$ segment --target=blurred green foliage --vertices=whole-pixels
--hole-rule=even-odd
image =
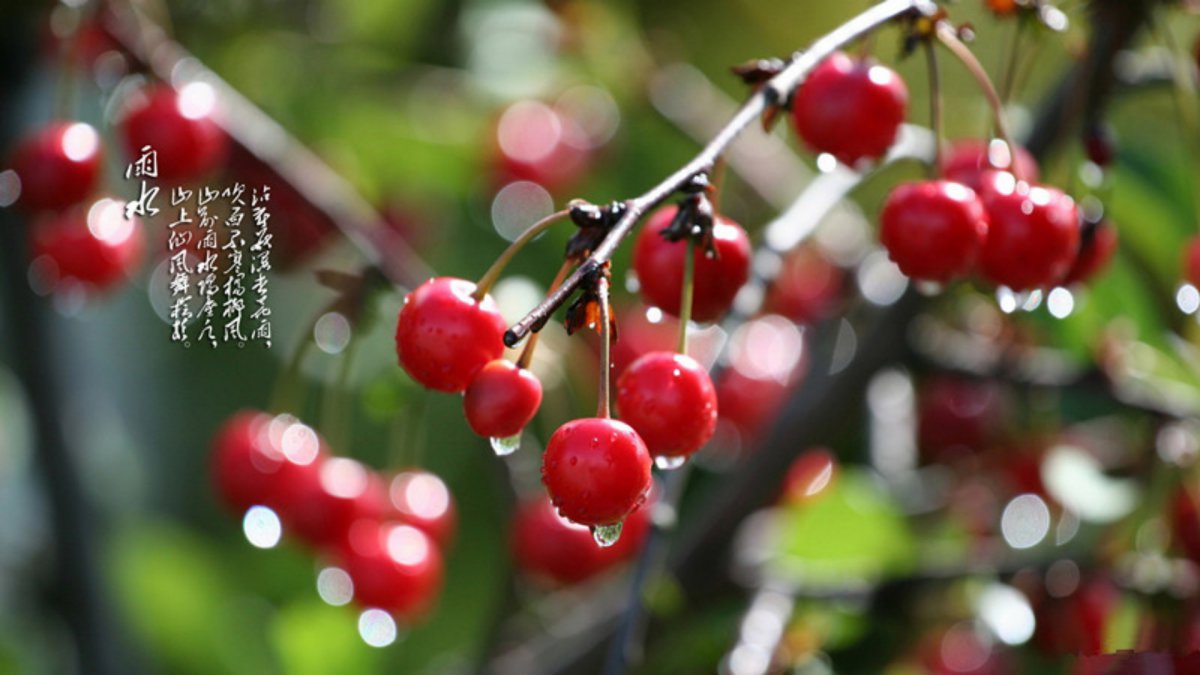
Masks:
[[[421,394],[394,366],[390,343],[398,294],[384,300],[383,320],[361,337],[360,361],[350,379],[353,441],[337,450],[385,469],[420,463],[448,481],[459,509],[460,523],[437,612],[385,650],[370,649],[358,638],[353,610],[323,605],[313,589],[317,566],[291,543],[271,552],[252,549],[240,535],[238,522],[219,512],[208,487],[206,466],[210,431],[239,407],[266,407],[273,378],[327,294],[304,271],[278,282],[272,296],[279,339],[270,352],[176,348],[146,301],[144,287],[106,301],[83,318],[62,318],[64,369],[77,374],[76,402],[102,400],[74,420],[84,453],[119,485],[89,485],[117,532],[106,541],[106,577],[136,649],[154,671],[193,674],[445,673],[471,667],[487,645],[508,577],[504,477],[484,444],[465,429],[456,398]],[[488,165],[493,123],[503,105],[519,95],[550,98],[570,84],[596,84],[613,95],[622,124],[581,187],[554,197],[560,205],[573,195],[604,201],[638,194],[691,156],[696,144],[655,112],[645,92],[656,66],[677,61],[693,64],[727,95],[740,99],[745,91],[726,69],[751,58],[790,54],[867,3],[662,0],[650,3],[583,0],[562,3],[559,15],[533,1],[320,0],[272,2],[174,0],[167,3],[180,42],[349,178],[373,203],[398,204],[419,215],[433,242],[425,252],[439,273],[477,277],[505,244],[490,226]],[[1182,242],[1196,231],[1196,156],[1183,153],[1173,132],[1174,104],[1168,91],[1130,92],[1112,111],[1122,150],[1106,201],[1124,247],[1112,268],[1088,289],[1074,314],[1063,322],[1041,313],[1028,319],[1040,338],[1084,361],[1095,353],[1097,338],[1118,318],[1156,352],[1151,375],[1200,389],[1200,373],[1166,336],[1184,322],[1172,304]],[[779,573],[809,585],[830,584],[847,573],[867,581],[903,573],[914,566],[918,547],[909,523],[864,474],[847,470],[827,500],[782,514]],[[681,616],[648,659],[643,672],[684,673],[708,669],[730,643],[740,606],[717,606]],[[489,33],[515,26],[542,38],[547,61],[512,67],[511,83],[485,79],[472,65],[472,51]],[[943,65],[948,137],[974,136],[987,131],[988,113],[965,73],[947,59]],[[1083,37],[1082,25],[1062,39],[1043,35],[1022,101],[1035,102],[1048,90]],[[1000,66],[1014,26],[992,21],[973,2],[954,5],[954,17],[977,26],[976,48],[985,64]],[[555,231],[532,246],[511,268],[544,284],[553,274],[567,231]],[[331,422],[321,410],[335,360],[318,354],[304,370],[314,390],[302,417],[320,429]],[[911,87],[912,121],[925,122],[928,95],[923,61],[913,58],[897,65]],[[862,629],[855,611],[817,617],[835,646],[852,643]],[[773,213],[752,195],[730,197],[735,217],[753,232]],[[873,180],[855,197],[872,214],[893,181]],[[896,30],[878,34],[872,48],[888,63],[900,52]],[[360,261],[343,243],[313,265],[352,267]],[[16,672],[22,646],[0,640],[0,672]],[[1058,159],[1045,172],[1061,184],[1079,186],[1068,159]],[[1195,33],[1196,21],[1182,18],[1170,27],[1182,37]],[[586,392],[571,403],[587,408],[593,399]],[[1184,332],[1194,341],[1198,333],[1189,318]],[[1127,620],[1112,629],[1128,636]]]

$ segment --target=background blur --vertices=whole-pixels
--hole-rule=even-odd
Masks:
[[[344,236],[332,231],[276,270],[271,282],[275,345],[186,349],[168,340],[161,222],[148,222],[149,260],[131,285],[98,299],[43,297],[52,312],[44,350],[72,459],[82,481],[72,498],[85,516],[88,557],[68,561],[54,554],[55,521],[31,440],[32,408],[10,366],[27,358],[8,337],[24,318],[10,291],[0,321],[5,339],[0,387],[0,673],[93,672],[73,659],[59,570],[88,579],[100,590],[98,617],[120,672],[207,673],[446,673],[475,671],[492,655],[552,631],[572,632],[561,618],[593,603],[595,588],[547,593],[513,579],[506,540],[512,494],[537,491],[537,439],[595,406],[592,340],[548,327],[537,365],[549,393],[530,439],[505,465],[462,422],[459,399],[420,391],[397,367],[391,338],[402,289],[378,293],[369,304],[373,318],[353,327],[357,355],[349,375],[339,376],[347,336],[329,325],[303,364],[308,404],[298,415],[324,433],[336,450],[382,470],[421,465],[445,479],[458,506],[459,526],[437,610],[386,648],[368,647],[358,633],[354,609],[323,603],[313,582],[320,564],[291,542],[259,550],[215,500],[207,472],[212,431],[239,408],[267,408],[282,365],[336,295],[314,279],[314,269],[358,272],[367,261]],[[601,203],[639,194],[689,158],[747,92],[728,67],[754,58],[788,55],[863,8],[867,2],[500,0],[172,0],[143,6],[200,60],[338,172],[437,273],[476,279],[520,229],[577,196]],[[898,429],[914,431],[917,393],[936,366],[927,355],[936,326],[961,328],[1040,350],[1025,383],[1000,385],[1009,407],[1000,457],[1028,449],[1057,533],[1035,547],[1035,568],[1061,556],[1113,565],[1123,550],[1175,555],[1158,511],[1163,427],[1194,453],[1200,377],[1192,296],[1178,296],[1180,250],[1196,228],[1196,151],[1182,142],[1176,100],[1170,84],[1141,87],[1115,100],[1107,117],[1118,139],[1118,161],[1099,184],[1084,166],[1076,131],[1043,160],[1043,177],[1065,188],[1099,194],[1120,233],[1121,250],[1101,276],[1052,312],[1044,299],[1018,298],[1030,311],[1001,312],[991,290],[967,284],[937,296],[908,296],[918,318],[888,325],[894,341],[918,343],[860,383],[901,398]],[[791,440],[793,455],[815,442],[827,444],[845,467],[836,498],[758,546],[783,556],[782,571],[823,560],[841,567],[829,594],[926,569],[929,562],[991,561],[1005,572],[901,590],[886,607],[861,598],[799,601],[784,642],[798,663],[846,663],[837,672],[932,669],[914,653],[925,637],[980,618],[979,589],[1012,588],[1012,551],[995,523],[972,529],[946,483],[1008,470],[1004,464],[941,467],[941,504],[914,506],[902,490],[870,478],[888,405],[872,407],[867,386],[848,385],[822,437]],[[692,598],[668,577],[652,582],[649,605],[655,621],[644,672],[708,672],[737,643],[739,624],[758,581]],[[68,7],[10,0],[0,14],[5,73],[3,143],[52,117],[64,61],[55,44],[77,15]],[[756,235],[816,174],[814,160],[781,124],[769,144],[752,128],[751,181],[736,161],[727,174],[721,209]],[[882,169],[853,194],[853,204],[818,232],[816,250],[848,271],[837,307],[857,307],[858,262],[869,256],[878,204],[897,180],[923,175],[918,163]],[[1011,118],[1019,136],[1029,129],[1036,108],[1087,42],[1082,2],[1063,2],[1073,26],[1062,35],[1031,28],[1021,46],[1026,72]],[[564,153],[549,173],[514,171],[505,158],[504,113],[563,116]],[[510,322],[535,304],[558,265],[569,228],[554,229],[519,256],[496,293]],[[976,137],[989,131],[989,113],[964,69],[943,58],[947,137]],[[101,59],[74,83],[74,114],[109,135],[110,100],[127,85],[118,63]],[[754,439],[733,433],[694,472],[680,519],[699,515]],[[996,78],[1010,55],[1014,28],[969,0],[951,7],[953,19],[975,25],[975,51]],[[924,59],[899,59],[899,31],[889,27],[874,37],[873,53],[902,73],[911,91],[910,123],[929,123]],[[1189,50],[1200,21],[1174,7],[1134,47],[1152,56],[1166,33]],[[1114,372],[1094,363],[1117,349],[1123,381],[1162,406],[1138,409],[1107,393],[1114,378],[1071,379],[1078,373]],[[1153,596],[1126,588],[1128,605],[1107,647],[1134,648]],[[993,520],[1018,491],[981,481],[973,503]],[[118,179],[126,161],[111,142],[109,190],[131,198],[136,185]],[[1139,550],[1113,531],[1137,531],[1152,520],[1160,536]],[[1062,475],[1047,473],[1044,460],[1063,444],[1077,448]],[[633,304],[624,286],[627,246],[614,263],[621,307]],[[1063,482],[1093,490],[1064,500],[1053,488]],[[304,218],[287,210],[273,213],[273,228]],[[727,559],[705,561],[714,578],[728,575]],[[1033,655],[1020,662],[1050,669],[1058,662]],[[1113,513],[1087,513],[1096,499],[1114,504]],[[22,216],[5,209],[3,227],[22,227]]]

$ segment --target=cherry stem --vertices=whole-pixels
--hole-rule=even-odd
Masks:
[[[869,33],[862,38],[859,47],[859,57],[864,60],[865,60],[873,56],[874,52],[874,33]]]
[[[724,186],[728,163],[727,159],[722,155],[715,160],[710,172],[710,183],[712,187],[709,199],[712,206],[712,210],[714,214],[720,212],[719,204],[723,186]]]
[[[822,61],[835,51],[859,37],[900,16],[916,11],[929,15],[936,11],[936,5],[926,0],[884,0],[866,10],[817,40],[806,50],[797,54],[780,73],[771,79],[746,101],[734,116],[695,157],[644,194],[624,202],[625,210],[622,216],[592,253],[564,282],[560,287],[509,329],[504,338],[507,346],[514,346],[528,335],[534,327],[544,325],[548,316],[561,307],[587,277],[600,269],[647,211],[660,204],[699,174],[705,172],[744,129],[757,122],[768,108],[781,105],[804,78]]]
[[[499,278],[505,268],[520,250],[558,221],[570,215],[570,209],[563,209],[547,216],[538,221],[521,233],[501,254],[479,280],[473,295],[476,301],[482,300]]]
[[[932,43],[926,39],[923,43],[927,63],[930,92],[930,110],[931,128],[934,139],[934,160],[931,166],[931,175],[936,177],[941,175],[943,144],[943,103],[940,84],[940,79],[936,51]]]
[[[530,337],[525,346],[516,363],[519,368],[528,369],[533,357],[536,346],[538,341],[539,333],[534,333]],[[571,264],[568,260],[563,262],[550,285],[549,290],[551,292],[561,285],[571,268]]]
[[[1020,44],[1024,33],[1026,22],[1026,16],[1023,12],[1017,19],[1011,44],[1005,61],[1001,90],[1001,99],[1006,103],[1011,100],[1015,92],[1016,76],[1019,69]]]
[[[352,333],[350,341],[342,353],[338,363],[335,378],[326,388],[322,416],[326,434],[333,446],[344,452],[349,445],[353,423],[353,397],[348,385],[358,341],[356,333]]]
[[[692,314],[692,307],[694,299],[694,276],[696,244],[694,239],[689,232],[686,244],[679,316],[679,329],[677,347],[677,352],[681,354],[687,354],[687,342],[688,328]]]
[[[276,413],[291,412],[298,415],[301,411],[298,409],[304,405],[304,395],[303,390],[300,386],[300,370],[304,360],[314,343],[313,334],[315,330],[316,322],[321,317],[317,316],[308,326],[306,331],[302,334],[302,338],[289,357],[277,380],[271,396],[271,411]],[[293,399],[292,389],[302,389]]]
[[[386,447],[388,462],[388,466],[407,466],[406,457],[408,435],[407,430],[410,420],[406,410],[402,408],[394,414],[387,428]]]
[[[375,207],[346,180],[272,118],[252,103],[170,37],[169,18],[160,1],[154,20],[149,17],[142,1],[122,0],[104,3],[92,1],[91,5],[105,5],[104,31],[119,44],[135,65],[165,82],[201,80],[213,87],[224,112],[218,123],[233,142],[271,172],[273,177],[300,194],[306,205],[332,224],[362,255],[367,262],[378,267],[390,281],[399,286],[413,288],[432,276],[432,271],[404,237],[395,237]]]
[[[66,120],[74,117],[74,98],[80,58],[82,53],[82,29],[95,13],[99,2],[92,2],[73,10],[74,25],[69,34],[63,41],[59,50],[60,69],[55,102],[55,111],[58,119]]]
[[[610,399],[611,361],[611,309],[609,299],[609,281],[605,275],[600,275],[597,282],[597,292],[600,309],[600,324],[601,350],[598,406],[597,417],[606,419],[611,417]]]
[[[939,41],[957,57],[976,81],[988,102],[994,117],[997,134],[1009,149],[1009,170],[1018,181],[1023,181],[1022,171],[1017,160],[1016,148],[1008,129],[1001,99],[982,65],[971,51],[958,37],[953,27],[945,22],[939,22],[935,32]]]
[[[1165,46],[1170,56],[1171,66],[1170,70],[1174,85],[1173,93],[1178,122],[1181,128],[1185,149],[1184,154],[1189,164],[1195,166],[1193,155],[1194,149],[1200,146],[1200,111],[1195,102],[1197,89],[1193,75],[1190,55],[1180,47],[1169,27],[1158,15],[1150,13],[1150,26],[1152,31]],[[1200,199],[1193,197],[1193,206],[1200,215]]]

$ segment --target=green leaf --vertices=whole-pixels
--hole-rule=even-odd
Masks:
[[[292,675],[323,675],[329,673],[363,673],[378,672],[383,652],[365,644],[358,635],[356,614],[350,607],[334,607],[315,600],[295,602],[281,609],[276,615],[270,629],[271,641],[278,653],[285,673]]]
[[[208,540],[171,525],[144,523],[116,537],[113,549],[111,567],[116,595],[131,628],[170,672],[204,674],[244,673],[248,675],[274,672],[263,638],[263,623],[270,607],[241,595],[228,578],[221,563],[221,554]]]
[[[861,470],[846,470],[826,495],[816,501],[780,509],[778,513],[776,553],[769,562],[769,572],[804,587],[830,589],[860,586],[873,583],[889,575],[911,568],[915,557],[914,541],[903,516],[877,483]]]

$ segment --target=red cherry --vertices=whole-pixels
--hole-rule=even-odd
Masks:
[[[269,191],[268,211],[270,215],[267,226],[272,236],[271,263],[286,268],[296,265],[313,256],[333,240],[337,229],[331,218],[260,160],[242,147],[234,145],[229,152],[228,164],[230,177],[245,186],[248,198],[251,190]],[[377,234],[381,237],[388,236],[382,229]],[[242,227],[249,230],[250,220]]]
[[[1194,42],[1192,50],[1192,54],[1193,60],[1197,68],[1200,68],[1200,35],[1198,35]]]
[[[965,139],[954,142],[941,161],[941,171],[945,180],[961,183],[980,193],[993,174],[1000,172],[1008,172],[1011,165],[1011,158],[1008,145],[1000,140],[985,141],[977,139]],[[1024,180],[1034,182],[1039,180],[1039,169],[1036,159],[1022,146],[1016,145],[1017,165]]]
[[[167,86],[157,86],[146,89],[133,97],[118,124],[123,137],[128,157],[132,160],[142,156],[143,148],[150,146],[156,153],[159,181],[180,182],[198,178],[220,166],[228,153],[229,138],[213,118],[217,104],[215,91],[208,83],[194,82],[177,91]]]
[[[1184,280],[1196,287],[1200,287],[1200,234],[1188,240],[1185,245],[1183,253],[1182,270],[1182,275]]]
[[[382,226],[377,235],[384,243],[385,250],[389,250],[397,242],[402,242],[413,249],[419,254],[428,254],[447,238],[448,232],[430,225],[434,215],[425,211],[425,207],[396,199],[391,199],[379,206],[379,215]]]
[[[398,317],[395,339],[400,364],[411,377],[428,388],[448,392],[458,392],[466,389],[474,377],[488,362],[500,358],[504,349],[503,336],[508,326],[490,295],[477,302],[472,296],[476,289],[472,282],[448,277],[440,277],[429,280],[408,294]]]
[[[900,184],[888,196],[881,215],[880,238],[890,257],[905,274],[915,279],[944,283],[967,273],[972,267],[987,234],[988,221],[982,204],[973,191],[961,184],[942,180],[933,180]]]
[[[393,477],[388,488],[391,506],[399,520],[410,524],[424,531],[443,547],[449,546],[454,538],[457,522],[456,510],[452,495],[443,480],[431,472],[414,469],[401,472]]]
[[[278,512],[286,533],[297,537],[314,547],[331,547],[342,543],[353,524],[360,519],[379,520],[388,512],[387,488],[380,478],[356,460],[343,457],[320,458],[316,465],[316,470],[303,473],[304,480],[296,480],[279,487],[275,500]]]
[[[1173,625],[1168,627],[1170,649],[1177,654],[1185,654],[1192,655],[1196,660],[1195,667],[1189,669],[1177,670],[1177,672],[1200,672],[1200,610],[1193,599],[1187,603],[1177,615]]]
[[[551,437],[543,457],[542,478],[552,501],[562,515],[579,524],[591,526],[604,526],[619,523],[644,501],[651,486],[651,459],[644,442],[629,425],[618,420],[602,418],[587,418],[570,421],[559,427]]]
[[[143,233],[140,221],[136,216],[124,217],[125,202],[104,197],[87,208],[76,207],[62,213],[49,216],[35,224],[31,239],[31,253],[35,261],[40,260],[48,264],[47,272],[55,282],[66,280],[86,284],[101,290],[110,288],[130,275],[141,261],[143,250]]]
[[[980,259],[981,273],[991,282],[1008,286],[1016,292],[1048,286],[1060,282],[1070,270],[1079,250],[1080,232],[1079,210],[1071,198],[1053,187],[1032,185],[1012,180],[1010,175],[1002,175],[982,191],[982,198],[990,223]]]
[[[637,359],[650,352],[672,350],[677,343],[679,330],[677,319],[668,315],[657,309],[650,309],[657,321],[651,321],[646,307],[639,304],[621,313],[618,322],[620,337],[611,344],[611,358],[614,376],[618,377]]]
[[[30,210],[59,210],[76,204],[87,198],[97,188],[101,171],[102,157],[100,137],[92,126],[79,122],[56,122],[42,128],[18,141],[12,156],[11,167],[20,180],[19,205]]]
[[[339,563],[352,580],[355,600],[362,606],[379,608],[390,612],[403,620],[411,621],[420,618],[427,613],[439,593],[443,575],[443,561],[437,546],[428,535],[412,525],[361,520],[353,525],[348,536],[349,542],[342,550]]]
[[[498,359],[488,363],[475,375],[465,393],[463,402],[466,419],[474,432],[480,436],[496,438],[507,438],[517,435],[535,416],[542,400],[542,389],[540,381],[530,371],[504,359]]]
[[[1122,650],[1115,653],[1078,657],[1071,675],[1169,675],[1200,672],[1200,654],[1174,654],[1163,652],[1154,652]]]
[[[970,623],[962,622],[943,630],[937,630],[926,636],[921,650],[924,668],[919,671],[930,675],[1009,675],[1014,672],[1013,664],[997,644],[990,640],[982,638],[977,628]]]
[[[106,29],[104,17],[95,17],[85,20],[73,30],[61,36],[48,21],[45,25],[47,29],[41,43],[42,56],[47,60],[72,59],[58,67],[93,67],[101,58],[111,55],[122,55],[126,53],[122,45],[113,38]]]
[[[918,415],[918,443],[923,455],[933,461],[943,461],[982,450],[996,439],[1005,418],[1007,405],[999,389],[990,383],[947,377],[931,380],[921,391]]]
[[[640,549],[650,529],[650,500],[627,516],[624,522],[620,538],[610,547],[600,547],[587,527],[572,522],[560,516],[548,498],[543,496],[519,506],[513,520],[510,545],[517,566],[534,580],[561,585],[576,584],[594,577],[633,557]]]
[[[505,110],[496,126],[497,177],[504,182],[523,180],[535,182],[552,191],[561,190],[578,181],[589,165],[589,140],[573,119],[538,101],[525,100],[515,103]]]
[[[732,220],[718,216],[713,227],[713,238],[717,257],[709,258],[699,246],[695,247],[694,288],[692,319],[698,322],[708,322],[717,319],[729,309],[738,291],[748,278],[751,248],[746,232]],[[687,242],[670,242],[658,234],[669,225],[679,207],[662,208],[651,216],[638,235],[633,252],[633,267],[637,274],[643,300],[674,316],[679,314]]]
[[[1089,160],[1100,167],[1108,167],[1116,157],[1117,152],[1116,141],[1111,127],[1101,121],[1089,126],[1085,132],[1084,137],[1085,152]]]
[[[802,504],[815,500],[826,492],[833,483],[838,472],[837,458],[826,448],[813,448],[802,453],[793,460],[784,479],[781,501],[787,504]]]
[[[716,384],[721,422],[732,426],[746,442],[751,442],[768,430],[767,426],[781,410],[791,389],[790,385],[771,379],[753,377],[735,369],[730,369],[721,374]]]
[[[788,395],[801,380],[807,364],[807,354],[802,333],[793,323],[777,315],[766,315],[744,323],[730,336],[729,365],[716,384],[720,421],[733,427],[744,441],[750,442],[769,429],[770,424],[786,402]]]
[[[1120,592],[1110,580],[1098,577],[1078,583],[1077,587],[1055,598],[1047,594],[1034,600],[1034,611],[1036,616],[1034,643],[1046,653],[1056,655],[1066,654],[1093,655],[1101,654],[1104,650],[1104,641],[1108,623],[1120,598]]]
[[[1035,444],[1029,447],[1021,447],[1005,448],[1003,454],[993,457],[996,462],[988,462],[990,471],[1007,490],[1010,495],[1034,494],[1042,498],[1051,508],[1055,508],[1053,500],[1049,495],[1042,479],[1043,449]]]
[[[212,472],[217,492],[227,506],[240,515],[252,505],[265,505],[277,510],[281,506],[280,495],[294,492],[298,486],[315,479],[321,457],[320,441],[313,430],[287,415],[274,416],[258,411],[242,411],[230,418],[218,431],[213,441]]]
[[[1170,506],[1171,510],[1170,516],[1174,539],[1183,554],[1193,561],[1200,561],[1200,511],[1197,507],[1194,490],[1185,484],[1175,490]]]
[[[700,449],[711,437],[715,429],[718,415],[716,391],[706,369],[689,356],[672,352],[660,351],[641,356],[618,379],[617,407],[623,420],[637,432],[653,456],[686,457]]]
[[[786,317],[799,323],[814,323],[831,314],[838,303],[843,285],[843,271],[811,246],[801,246],[787,256],[779,273],[774,279],[765,301],[766,310]],[[626,326],[622,325],[622,340]]]
[[[1102,220],[1097,223],[1085,223],[1081,236],[1080,251],[1073,265],[1063,280],[1064,284],[1084,283],[1102,271],[1109,263],[1116,251],[1118,244],[1117,229],[1107,221]]]
[[[793,123],[797,131],[814,151],[831,154],[844,164],[853,167],[863,158],[881,158],[892,145],[907,112],[908,91],[901,77],[891,69],[870,60],[858,60],[840,51],[833,54],[816,67],[795,93],[792,104]]]
[[[1013,15],[1021,8],[1016,0],[984,0],[985,6],[995,14],[999,16]]]
[[[223,502],[238,514],[244,513],[250,506],[266,503],[270,491],[266,490],[270,475],[277,471],[284,460],[282,455],[274,452],[266,439],[266,429],[272,418],[269,414],[253,411],[243,411],[228,420],[218,431],[213,441],[212,474],[216,490]]]

